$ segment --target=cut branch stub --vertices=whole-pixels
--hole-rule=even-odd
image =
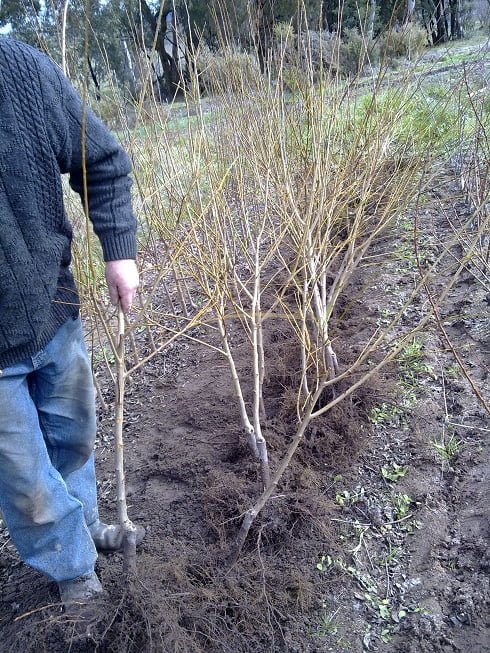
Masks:
[[[337,357],[335,352],[332,347],[330,341],[326,346],[326,354],[327,366],[329,374],[329,378],[331,379],[338,375],[339,369]]]
[[[259,456],[260,461],[262,481],[264,488],[267,488],[270,483],[270,470],[268,456],[267,444],[265,439],[263,435],[259,434],[256,438],[256,444]]]

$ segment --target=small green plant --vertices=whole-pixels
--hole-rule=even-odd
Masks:
[[[400,369],[402,381],[405,385],[417,385],[421,376],[426,375],[434,376],[433,369],[423,359],[423,343],[419,340],[414,338],[411,343],[407,344],[402,350],[396,359]]]
[[[361,487],[354,492],[350,492],[347,490],[337,493],[335,497],[335,501],[338,505],[342,507],[355,504],[360,501],[364,500],[365,495],[365,491],[363,487]]]
[[[321,636],[335,635],[338,631],[338,627],[334,620],[337,614],[338,610],[332,613],[327,612],[327,605],[324,601],[322,605],[323,609],[323,614],[320,623],[318,627],[318,634]]]
[[[388,539],[388,550],[385,556],[382,558],[381,563],[383,566],[392,564],[396,562],[397,556],[400,550],[399,547],[395,547]]]
[[[385,402],[373,407],[370,412],[368,417],[370,422],[376,425],[389,424],[398,421],[398,418],[405,413],[399,406]]]
[[[393,501],[394,513],[397,520],[402,519],[408,515],[410,507],[413,502],[412,498],[408,495],[403,493],[396,493],[393,497]]]
[[[393,311],[386,307],[384,307],[379,310],[380,314],[380,316],[377,321],[377,326],[388,325],[390,322],[393,316]]]
[[[382,596],[376,580],[370,573],[357,567],[355,562],[351,564],[347,563],[342,557],[334,558],[329,555],[323,555],[316,566],[318,570],[323,572],[335,569],[342,572],[358,582],[359,590],[354,592],[354,596],[363,604],[368,612],[373,615],[375,620],[381,627],[381,631],[377,636],[385,642],[389,642],[396,627],[409,613],[419,612],[421,608],[411,607],[395,602],[393,598]],[[337,613],[327,613],[326,604],[323,603],[324,613],[319,629],[323,635],[336,634],[337,628],[334,619]],[[372,641],[374,633],[370,624],[364,638],[366,642]],[[401,495],[403,504],[412,500],[406,495]],[[395,549],[392,555],[397,555]]]
[[[458,364],[451,364],[444,369],[444,373],[450,378],[456,379],[457,378],[461,377],[461,370]]]
[[[413,250],[413,246],[410,242],[402,241],[398,245],[394,253],[395,259],[398,263],[396,270],[397,273],[407,273],[415,270],[417,263],[415,254]],[[413,225],[410,226],[413,230]]]
[[[336,494],[335,501],[339,506],[343,507],[348,503],[350,502],[350,493],[346,490]]]
[[[366,606],[371,610],[375,612],[376,616],[388,623],[388,628],[382,632],[391,633],[392,623],[398,623],[408,615],[408,608],[402,605],[397,608],[394,606],[389,598],[382,598],[377,595],[377,593],[364,593],[361,597],[359,594],[358,598],[364,601]]]
[[[329,555],[323,555],[315,567],[320,571],[328,571],[332,569],[336,569],[346,574],[357,581],[363,590],[369,593],[377,593],[378,589],[375,581],[368,572],[363,573],[354,565],[350,565],[342,558],[333,558]]]
[[[413,408],[417,400],[417,396],[414,385],[409,381],[405,381],[401,380],[397,385],[401,388],[401,394],[402,398],[401,402],[401,406],[404,410],[406,412]]]
[[[422,522],[418,520],[408,520],[404,522],[403,521],[403,526],[402,530],[403,530],[408,533],[413,533],[415,529],[416,530],[421,530],[423,527],[423,522]]]
[[[110,347],[104,346],[99,346],[101,347],[94,348],[92,357],[94,366],[101,365],[103,364],[112,366],[115,362],[115,357],[114,353]]]
[[[415,338],[398,354],[397,360],[401,367],[410,367],[414,365],[418,365],[422,356],[423,343]]]
[[[444,461],[446,461],[449,463],[453,462],[455,458],[460,451],[461,450],[462,440],[458,440],[453,433],[447,441],[443,436],[439,441],[434,439],[431,443],[434,448]]]
[[[390,481],[394,483],[405,476],[408,471],[408,467],[399,465],[395,463],[390,467],[381,467],[381,474],[384,479]]]
[[[390,611],[389,606],[390,604],[388,599],[383,599],[378,602],[378,609],[380,617],[384,620],[389,620],[390,616]]]
[[[334,565],[334,560],[330,555],[324,556],[326,555],[322,555],[319,562],[316,565],[316,569],[322,572],[325,571],[330,570]]]

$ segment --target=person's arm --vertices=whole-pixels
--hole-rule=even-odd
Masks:
[[[89,107],[84,107],[80,96],[56,66],[48,60],[46,65],[51,67],[47,96],[51,101],[48,106],[45,99],[46,118],[51,141],[61,172],[70,174],[70,184],[84,202],[84,165],[85,169],[89,216],[101,244],[106,268],[106,279],[112,304],[120,301],[124,310],[128,311],[134,298],[139,281],[135,260],[136,254],[136,221],[133,215],[130,190],[131,186],[131,163],[129,157],[107,128],[95,115]],[[82,147],[82,132],[85,137],[85,162]]]

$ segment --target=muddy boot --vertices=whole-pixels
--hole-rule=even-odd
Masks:
[[[90,532],[93,540],[96,547],[97,551],[105,553],[110,552],[121,551],[123,546],[124,533],[122,527],[119,525],[110,525],[100,521],[92,527],[90,527]],[[136,526],[136,545],[139,545],[143,539],[146,533],[145,529],[141,526]]]
[[[66,635],[69,640],[86,640],[93,639],[97,625],[104,617],[106,606],[106,595],[96,574],[92,572],[91,574],[81,576],[71,580],[59,582],[58,586],[67,626]]]

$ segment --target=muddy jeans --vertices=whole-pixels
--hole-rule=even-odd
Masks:
[[[93,571],[97,554],[87,526],[98,520],[93,449],[96,431],[94,393],[90,366],[84,343],[80,320],[70,318],[60,329],[48,345],[34,356],[2,370],[0,374],[0,505],[13,542],[26,563],[56,581],[68,580]]]

